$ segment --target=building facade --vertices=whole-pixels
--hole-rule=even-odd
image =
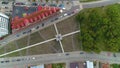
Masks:
[[[5,35],[9,34],[9,17],[2,13],[0,13],[0,37],[5,36]]]

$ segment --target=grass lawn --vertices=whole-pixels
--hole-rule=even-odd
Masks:
[[[45,43],[28,49],[30,51],[28,53],[29,55],[50,54],[50,53],[56,53],[57,48],[60,49],[59,44],[58,43],[56,43],[56,41],[51,41],[52,42]],[[56,47],[58,47],[56,48]]]
[[[114,64],[110,65],[111,67],[112,68],[120,68],[120,64]]]
[[[56,34],[55,29],[53,25],[50,26],[45,28],[41,30],[40,29],[40,34],[42,37],[43,38],[46,40],[49,39],[54,38]]]
[[[73,16],[65,20],[61,21],[61,22],[56,24],[58,29],[59,33],[63,34],[61,35],[65,34],[75,31],[79,30],[79,26],[77,25],[80,25],[76,22],[75,17],[76,15]]]
[[[10,42],[12,43],[9,43],[5,46],[0,49],[0,50],[3,50],[4,52],[8,52],[12,50],[15,50],[16,48],[15,42]],[[1,55],[1,52],[4,53],[1,51],[0,52]]]
[[[75,49],[73,50],[77,51],[82,50],[82,46],[81,41],[78,40],[79,33],[77,33],[75,34],[70,36],[74,38],[70,38],[73,39],[73,42]]]
[[[57,64],[52,64],[52,68],[65,68],[65,63],[59,63]]]
[[[17,52],[13,53],[2,57],[14,57],[21,56],[20,53],[21,52]]]
[[[30,35],[30,45],[44,41],[42,37],[40,36],[38,32],[36,32]]]
[[[75,34],[73,35],[69,35],[71,36],[64,37],[62,41],[63,47],[66,53],[67,52],[77,51],[81,50],[81,47],[77,38],[78,35],[79,37],[79,34]]]
[[[15,41],[17,44],[19,48],[21,48],[27,46],[28,36],[26,36],[22,38]]]
[[[0,54],[2,54],[6,51],[4,51],[4,47],[0,49]]]

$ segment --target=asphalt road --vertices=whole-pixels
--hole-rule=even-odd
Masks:
[[[114,4],[120,2],[120,0],[104,0],[102,1],[95,2],[87,3],[82,3],[84,9],[85,8],[92,8],[96,7],[105,6],[112,4]]]
[[[19,68],[26,68],[26,66],[35,65],[45,64],[54,63],[63,63],[67,62],[82,61],[87,61],[85,60],[96,61],[106,62],[113,63],[119,63],[120,65],[120,59],[119,59],[120,57],[106,56],[101,54],[87,53],[83,52],[85,53],[81,54],[80,55],[80,51],[76,52],[63,53],[49,54],[40,55],[28,56],[19,57],[13,58],[15,57],[11,58],[6,58],[0,59],[0,62],[2,61],[10,61],[8,62],[0,63],[0,66],[0,67],[5,68],[16,68],[14,67]]]

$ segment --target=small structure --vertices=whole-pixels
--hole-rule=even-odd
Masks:
[[[61,9],[65,9],[65,8],[64,4],[60,4],[59,6]]]
[[[56,36],[56,41],[61,41],[62,40],[62,36],[63,35],[59,34],[57,35]]]
[[[29,68],[44,68],[44,63],[43,65],[32,66]]]
[[[87,61],[86,62],[86,68],[94,68],[93,62]]]
[[[6,15],[2,13],[0,13],[0,37],[4,36],[8,34],[9,34],[9,17]]]

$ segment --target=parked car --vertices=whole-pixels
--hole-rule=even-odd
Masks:
[[[80,52],[80,54],[84,54],[84,52]]]
[[[113,56],[116,57],[116,54],[114,52]]]
[[[1,61],[1,63],[4,63],[4,61]]]
[[[57,7],[57,5],[55,4],[50,4],[50,6]]]
[[[40,5],[45,6],[47,4],[42,4]]]
[[[21,35],[17,34],[16,37],[19,37]]]
[[[52,23],[54,20],[51,20]]]
[[[7,63],[11,61],[7,60],[5,62]]]
[[[70,15],[74,13],[74,11],[69,13],[67,14]]]
[[[64,16],[67,16],[69,14],[65,13]]]
[[[42,23],[42,28],[44,25],[44,23]]]
[[[23,32],[23,34],[26,34],[26,32]]]
[[[36,29],[39,29],[39,26],[37,26]]]
[[[68,53],[64,54],[67,56],[70,54]]]
[[[33,4],[32,2],[32,6],[37,6],[38,4],[34,2]]]
[[[7,2],[3,1],[2,4],[8,4],[10,2]]]
[[[17,59],[16,61],[21,61],[21,59]]]
[[[64,4],[60,4],[59,6],[61,9],[65,9]]]
[[[8,7],[5,7],[5,9],[8,9]]]
[[[58,20],[58,18],[55,18],[55,20]]]
[[[2,37],[0,37],[0,40],[5,39]]]
[[[29,33],[33,30],[30,30],[26,33]]]
[[[14,4],[16,5],[26,5],[24,3],[20,2],[16,3]]]

